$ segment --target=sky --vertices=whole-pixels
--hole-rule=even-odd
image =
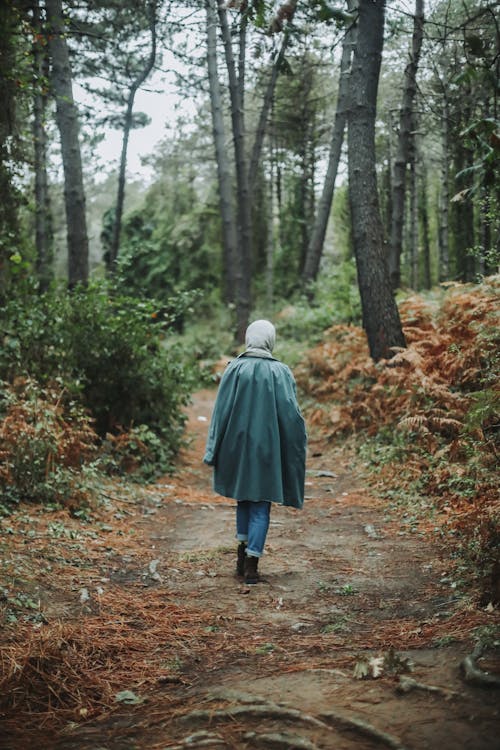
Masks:
[[[150,124],[144,128],[132,130],[130,137],[128,149],[127,171],[130,178],[148,182],[153,173],[151,166],[142,164],[142,158],[153,154],[156,145],[167,136],[170,129],[174,128],[178,117],[182,115],[189,117],[194,116],[196,109],[196,101],[181,98],[177,92],[173,74],[166,74],[157,70],[148,80],[142,89],[137,92],[133,111],[146,113],[150,118]],[[122,146],[122,132],[107,127],[104,140],[95,149],[103,168],[102,175],[104,179],[108,170],[112,170],[117,168]],[[414,7],[414,0],[388,0],[388,9],[411,13]],[[179,68],[179,61],[167,50],[163,50],[163,69],[171,70]],[[89,102],[88,94],[75,86],[75,98],[84,104]]]
[[[163,139],[174,126],[179,116],[184,115],[190,116],[195,114],[196,106],[194,100],[184,100],[179,97],[173,84],[166,80],[164,73],[153,73],[143,88],[137,92],[134,105],[134,112],[144,112],[150,117],[150,124],[143,128],[131,130],[128,147],[127,170],[129,177],[147,182],[152,175],[152,168],[142,163],[141,159],[154,153],[155,146]],[[111,128],[104,128],[105,137],[95,148],[95,152],[103,168],[102,177],[104,180],[108,170],[117,169],[122,147],[122,131]],[[74,94],[78,103],[91,104],[91,99],[85,91],[76,85]]]

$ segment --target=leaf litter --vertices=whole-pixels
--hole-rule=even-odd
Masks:
[[[169,505],[183,511],[198,508],[223,511],[229,501],[210,494],[198,470],[199,456],[189,452],[177,478],[135,491],[111,480],[85,520],[71,515],[67,509],[46,511],[23,505],[2,522],[3,579],[9,582],[0,607],[6,625],[1,636],[1,705],[3,729],[9,737],[77,731],[78,727],[90,738],[100,738],[105,721],[111,734],[126,731],[113,728],[112,717],[124,709],[134,711],[135,741],[158,722],[168,723],[199,709],[209,676],[249,665],[252,675],[272,679],[330,679],[356,693],[350,680],[358,662],[369,666],[360,685],[398,686],[411,654],[447,642],[468,644],[475,629],[490,627],[498,611],[492,602],[479,609],[466,599],[450,600],[444,611],[429,605],[444,588],[437,566],[430,570],[423,605],[429,609],[429,616],[400,611],[388,598],[374,620],[378,595],[359,585],[360,561],[329,558],[338,579],[308,594],[317,611],[295,605],[291,594],[278,589],[272,597],[261,590],[252,592],[244,616],[215,607],[218,591],[184,582],[199,564],[219,581],[218,565],[227,568],[225,549],[208,556],[176,555],[173,571],[170,556],[150,544],[146,531],[164,522],[147,511]],[[423,425],[435,439],[446,439],[448,455],[459,428],[440,419],[452,419],[464,426],[467,410],[443,378],[422,361],[424,350],[442,354],[441,368],[449,369],[450,344],[439,345],[437,332],[416,300],[408,304],[415,328],[425,332],[431,343],[419,345],[417,354],[402,355],[396,368],[367,362],[359,331],[347,327],[332,334],[352,351],[339,371],[344,356],[332,341],[311,352],[306,370],[319,389],[314,396],[326,406],[309,414],[314,429],[323,434],[325,457],[333,435],[372,429],[370,419],[392,425],[391,418],[410,420],[407,426]],[[359,512],[358,545],[388,544],[395,529],[380,515],[384,504],[348,477],[353,457],[342,455],[328,466],[319,458],[312,473],[314,496],[309,502],[318,514],[326,508],[333,521]],[[236,723],[229,699],[220,699],[218,709],[233,719],[209,739],[236,749],[249,725]],[[408,374],[433,395],[432,420],[418,412],[422,402],[408,394]],[[323,612],[331,599],[340,605],[342,627],[326,627]],[[466,382],[473,383],[478,365],[462,351],[460,367]],[[341,388],[352,397],[348,415],[327,390]],[[280,618],[271,633],[262,631],[259,624],[268,607]],[[186,746],[179,727],[177,745],[159,739],[145,740],[148,748]],[[396,565],[385,573],[387,586],[401,574]],[[405,682],[407,692],[426,688],[421,681]],[[281,742],[293,747],[291,735],[281,726]],[[477,508],[469,507],[468,524],[477,521]],[[480,319],[477,303],[466,326]],[[440,686],[435,694],[454,695],[456,691]],[[331,495],[320,493],[326,482],[334,487]],[[273,737],[272,727],[262,727],[261,736]],[[373,381],[371,390],[360,384],[366,376]],[[274,532],[286,534],[294,527],[289,525]],[[458,328],[466,323],[454,311]],[[12,622],[4,617],[9,611],[17,616]],[[295,744],[311,742],[302,734]],[[422,440],[429,440],[427,431],[421,430]],[[195,417],[200,429],[207,425]],[[417,409],[414,423],[410,408]],[[458,304],[467,307],[469,297]],[[35,609],[22,603],[35,602]]]

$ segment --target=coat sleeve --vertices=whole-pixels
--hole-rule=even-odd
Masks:
[[[203,462],[210,466],[215,466],[217,462],[217,456],[220,444],[224,436],[228,421],[233,407],[236,382],[236,374],[233,367],[230,364],[224,373],[220,383],[211,419]]]
[[[307,440],[305,422],[300,410],[296,393],[296,384],[292,373],[288,366],[283,367],[281,381],[282,388],[277,389],[277,399],[278,419],[281,439],[286,451],[287,458],[291,463],[294,474],[298,479],[303,488],[305,474],[305,467]]]
[[[294,434],[300,445],[305,445],[306,435],[305,422],[301,413],[297,398],[296,384],[291,370],[285,365],[282,371],[282,388],[277,390],[278,400],[278,411],[280,422]]]

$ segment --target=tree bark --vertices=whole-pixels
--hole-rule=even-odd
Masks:
[[[156,57],[156,0],[151,0],[148,4],[148,10],[151,40],[151,47],[149,56],[143,68],[133,81],[128,94],[124,123],[123,135],[118,178],[118,186],[112,239],[108,259],[108,270],[114,270],[119,251],[123,211],[125,196],[127,156],[129,139],[133,123],[133,110],[136,93],[144,83],[150,74],[154,66]]]
[[[419,286],[418,276],[419,248],[418,203],[417,184],[417,167],[416,138],[414,132],[411,137],[411,144],[409,156],[410,178],[410,199],[409,204],[410,232],[410,288],[414,290],[418,290]]]
[[[267,304],[270,311],[272,308],[274,293],[274,197],[274,179],[273,146],[272,139],[269,139],[269,164],[268,201],[268,227],[266,249],[266,286]]]
[[[250,195],[252,195],[261,155],[268,120],[272,105],[278,77],[280,70],[290,38],[290,32],[288,26],[283,33],[283,37],[279,52],[273,64],[269,81],[265,93],[257,127],[250,161],[249,170],[248,183]],[[292,14],[292,19],[295,8],[294,6]]]
[[[244,115],[242,107],[242,95],[236,70],[226,9],[224,5],[218,4],[219,21],[224,45],[226,63],[228,74],[231,105],[231,116],[236,169],[238,230],[237,243],[238,256],[237,261],[238,274],[236,293],[236,305],[237,323],[236,338],[239,343],[243,342],[248,324],[251,306],[251,258],[252,242],[251,209],[248,185],[248,168],[245,150],[245,132]]]
[[[431,252],[429,234],[429,221],[428,208],[427,185],[427,169],[424,157],[421,162],[420,186],[419,195],[419,212],[422,236],[423,262],[423,287],[428,290],[432,288],[431,262]]]
[[[32,49],[34,87],[33,108],[34,169],[35,227],[36,269],[40,292],[46,292],[53,277],[52,261],[53,257],[53,238],[47,170],[47,134],[45,126],[47,103],[47,97],[44,79],[48,77],[49,62],[45,46],[41,44],[42,36],[42,29],[40,3],[36,0],[32,6],[34,38]]]
[[[406,182],[406,170],[409,159],[413,102],[416,94],[416,78],[423,37],[424,17],[424,0],[415,0],[415,10],[412,43],[410,54],[410,59],[405,69],[402,104],[400,114],[397,148],[393,164],[392,189],[392,219],[389,252],[389,267],[391,282],[394,290],[400,286],[400,264],[401,260]]]
[[[474,205],[469,195],[459,198],[452,198],[451,203],[451,223],[453,230],[454,243],[455,275],[461,282],[471,282],[475,275],[475,259],[469,252],[475,245],[474,231],[475,227],[474,216]],[[455,154],[453,163],[455,176],[463,170],[472,168],[474,159],[472,151],[464,146],[458,138],[453,140]],[[468,187],[463,180],[455,178],[457,185],[460,189],[459,193]],[[470,122],[471,114],[469,109],[464,118],[464,122]]]
[[[385,0],[360,0],[356,43],[350,80],[350,104],[348,120],[348,159],[349,191],[354,247],[362,307],[363,325],[367,334],[370,353],[374,360],[392,356],[391,347],[405,347],[406,343],[402,330],[397,307],[392,292],[383,245],[383,232],[378,198],[375,155],[375,125],[377,93],[383,43]]]
[[[340,77],[336,111],[330,146],[328,165],[320,200],[307,250],[303,273],[303,282],[306,287],[317,278],[333,199],[336,178],[340,161],[348,110],[349,82],[349,72],[353,46],[355,39],[355,25],[353,24],[347,31],[343,44],[340,68]],[[351,11],[353,3],[349,1],[349,11]]]
[[[68,282],[71,289],[79,283],[86,284],[88,280],[88,246],[82,164],[79,137],[79,121],[77,108],[73,98],[72,83],[72,74],[67,44],[64,35],[64,24],[61,0],[46,0],[47,18],[50,30],[49,41],[49,49],[52,63],[51,78],[53,93],[56,100],[56,120],[60,136],[64,176],[64,192],[67,229],[68,263]]]
[[[446,281],[449,277],[449,163],[450,156],[449,149],[449,106],[446,91],[446,82],[443,85],[443,104],[441,138],[441,186],[439,200],[439,228],[438,232],[439,244],[439,281]]]
[[[225,274],[225,296],[228,301],[235,301],[235,288],[241,286],[241,280],[237,282],[238,270],[236,266],[237,248],[237,234],[233,203],[232,172],[227,154],[221,92],[218,75],[217,56],[217,14],[215,4],[216,0],[206,0],[207,40],[207,62],[213,134],[218,178],[219,201],[222,225],[223,255]]]
[[[245,110],[245,81],[246,67],[247,37],[248,15],[247,9],[242,9],[240,17],[239,32],[238,36],[239,40],[238,51],[238,84],[240,95],[240,100],[242,112]]]

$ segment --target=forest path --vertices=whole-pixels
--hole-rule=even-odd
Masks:
[[[86,643],[94,623],[111,675],[122,674],[122,690],[130,686],[146,700],[139,705],[120,707],[82,724],[70,724],[49,741],[34,740],[37,747],[64,750],[166,750],[202,747],[235,750],[255,748],[366,750],[383,746],[413,750],[489,750],[498,746],[499,720],[498,692],[464,683],[458,665],[471,650],[470,628],[477,623],[472,606],[451,587],[437,548],[425,530],[392,511],[365,489],[348,454],[310,438],[304,510],[273,507],[268,542],[260,567],[266,582],[248,588],[235,577],[234,503],[211,492],[211,470],[202,464],[203,449],[216,391],[207,390],[194,394],[188,413],[189,448],[181,455],[176,473],[151,487],[149,499],[125,517],[114,508],[110,523],[134,533],[129,542],[106,527],[107,542],[95,539],[96,567],[76,582],[91,591],[87,617],[78,619]],[[147,662],[142,689],[132,677],[136,659]],[[92,588],[99,579],[110,593],[103,593],[97,608]],[[367,679],[356,678],[354,670],[367,671]],[[7,748],[28,747],[11,742]]]
[[[221,748],[334,748],[342,750],[398,746],[410,749],[486,750],[498,746],[499,712],[494,693],[464,685],[458,666],[470,649],[470,643],[462,641],[468,609],[443,577],[437,548],[406,521],[385,515],[384,506],[362,487],[348,458],[310,440],[305,505],[302,512],[273,506],[267,549],[260,566],[267,583],[248,588],[235,579],[234,503],[211,493],[211,470],[201,463],[215,391],[195,393],[189,412],[190,449],[184,452],[173,485],[164,489],[173,493],[154,517],[143,520],[143,533],[149,537],[168,581],[169,595],[180,604],[195,600],[197,607],[215,615],[213,652],[204,656],[179,649],[177,689],[184,696],[170,715],[157,696],[153,722],[143,708],[141,727],[117,738],[101,736],[101,747],[132,748],[212,747]],[[435,692],[417,688],[405,694],[397,691],[401,676],[440,689]],[[380,678],[361,680],[353,677],[353,667],[375,669],[387,658]],[[401,674],[408,659],[414,665],[411,675]],[[288,716],[284,707],[303,713]],[[342,724],[342,717],[360,724]]]

